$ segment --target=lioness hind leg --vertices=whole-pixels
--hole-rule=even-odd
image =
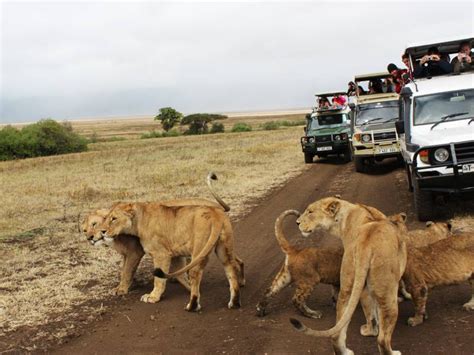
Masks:
[[[188,311],[196,311],[196,312],[201,310],[200,299],[200,285],[202,278],[203,272],[208,260],[207,256],[203,261],[189,271],[189,275],[190,281],[191,291],[189,303],[186,305],[185,310]]]
[[[240,287],[244,287],[245,285],[245,279],[244,264],[242,260],[237,256],[235,256],[235,260],[239,278],[239,283]]]
[[[318,319],[322,317],[322,313],[320,311],[314,310],[310,308],[305,304],[310,295],[313,290],[315,284],[320,282],[318,281],[307,279],[297,281],[295,293],[292,300],[294,305],[304,316],[312,318]]]
[[[233,253],[226,244],[226,242],[219,240],[215,249],[216,253],[224,268],[226,276],[228,280],[230,288],[230,299],[228,305],[228,309],[240,308],[241,305],[240,300],[240,292],[239,279],[237,271],[233,262]]]
[[[261,317],[265,316],[266,312],[266,308],[268,304],[270,298],[274,296],[280,292],[284,288],[290,284],[291,280],[291,275],[286,264],[283,264],[276,276],[272,282],[271,286],[266,290],[264,295],[261,301],[257,305],[257,316]]]
[[[466,310],[470,311],[474,311],[474,279],[470,279],[471,288],[472,294],[471,300],[463,305],[463,308]]]
[[[377,310],[379,321],[379,333],[377,339],[378,346],[380,354],[402,354],[398,351],[391,350],[391,338],[396,325],[398,314],[398,287],[394,287],[393,292],[389,292],[384,295],[375,296],[378,305]]]
[[[377,314],[376,305],[372,297],[369,293],[367,289],[364,289],[361,295],[360,302],[366,319],[366,323],[360,327],[360,331],[361,335],[368,337],[369,336],[377,336],[379,331],[378,326]]]

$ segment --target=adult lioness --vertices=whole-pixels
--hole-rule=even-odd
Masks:
[[[187,311],[196,311],[201,308],[199,288],[204,266],[207,262],[209,253],[215,248],[217,255],[224,266],[225,272],[229,282],[231,295],[228,308],[240,308],[240,291],[239,279],[242,275],[240,263],[234,254],[233,245],[233,233],[230,219],[221,208],[206,206],[171,206],[160,203],[120,203],[113,207],[101,227],[100,239],[110,240],[124,233],[138,237],[145,252],[153,258],[154,266],[168,273],[172,256],[192,256],[192,262],[175,274],[183,273],[189,271],[191,290],[190,300],[186,307]],[[165,289],[166,280],[155,276],[153,292],[142,296],[142,301],[152,303],[159,301]]]
[[[297,248],[293,246],[288,242],[283,233],[282,224],[286,216],[293,215],[299,217],[300,213],[295,210],[288,210],[281,213],[275,223],[275,235],[280,246],[285,256],[285,261],[261,300],[257,306],[257,315],[263,317],[266,313],[266,308],[269,302],[270,298],[274,296],[287,286],[294,282],[296,286],[293,298],[293,304],[304,316],[315,318],[320,318],[322,315],[320,311],[310,309],[306,304],[306,301],[317,284],[322,283],[329,284],[338,289],[341,263],[342,261],[343,251],[342,247],[322,248],[309,247],[305,248]]]
[[[300,230],[304,236],[308,236],[317,229],[321,229],[336,237],[341,238],[344,248],[344,254],[341,267],[340,282],[340,289],[337,306],[337,324],[332,328],[325,331],[316,331],[306,327],[296,319],[291,319],[293,326],[309,335],[320,337],[332,337],[334,351],[338,354],[353,354],[346,346],[346,332],[353,313],[360,299],[367,318],[373,314],[373,306],[375,302],[380,323],[377,340],[380,353],[387,354],[399,353],[391,350],[391,338],[396,322],[398,314],[397,294],[399,281],[405,268],[406,262],[406,247],[399,229],[394,223],[383,217],[383,213],[371,208],[335,198],[324,198],[309,205],[303,214],[297,221]],[[371,329],[367,329],[367,325],[363,325],[360,332],[364,335],[375,335]]]
[[[121,295],[128,293],[129,288],[132,282],[134,274],[144,254],[143,249],[138,239],[134,236],[122,234],[116,237],[111,245],[117,252],[123,256],[123,260],[119,286],[113,290],[114,294]],[[206,182],[211,193],[218,203],[205,199],[197,198],[166,200],[162,201],[163,204],[170,206],[198,205],[222,208],[227,212],[230,208],[220,197],[214,190],[212,183],[213,180],[217,180],[216,174],[210,171],[206,178]],[[102,224],[106,216],[110,211],[110,209],[100,209],[90,213],[84,220],[80,228],[92,245],[99,246],[103,244],[103,241],[100,237],[100,231],[97,227]],[[186,257],[178,257],[173,259],[173,264],[179,268],[186,266]],[[175,278],[186,288],[190,289],[186,273]],[[93,239],[94,234],[98,234],[96,243]],[[243,263],[239,260],[243,269]]]
[[[462,306],[467,310],[474,310],[474,235],[466,233],[442,240],[427,246],[419,248],[409,248],[406,270],[402,278],[406,286],[408,292],[412,295],[412,299],[415,307],[415,316],[408,318],[408,325],[415,326],[421,324],[426,314],[426,303],[428,295],[428,290],[436,286],[449,285],[469,281],[471,285],[471,300]]]

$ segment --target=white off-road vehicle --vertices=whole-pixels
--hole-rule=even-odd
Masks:
[[[369,90],[363,93],[358,89],[355,103],[351,103],[351,107],[354,112],[354,118],[352,121],[352,142],[353,156],[356,172],[363,172],[377,161],[381,161],[387,158],[394,157],[400,157],[399,138],[395,128],[395,122],[399,117],[399,95],[391,90],[387,90],[387,86],[383,86],[383,81],[392,76],[387,72],[375,73],[355,76],[355,83],[357,88],[361,88],[364,82],[369,82]]]
[[[413,191],[416,214],[420,220],[432,219],[435,213],[435,198],[440,195],[461,194],[468,196],[470,192],[474,192],[474,70],[474,66],[466,65],[464,71],[425,77],[415,78],[402,89],[400,96],[400,114],[403,119],[396,124],[400,137],[401,150],[405,163],[409,187]],[[426,54],[429,48],[437,47],[447,63],[448,56],[453,57],[458,53],[461,44],[467,42],[474,45],[474,35],[462,39],[409,46],[406,50],[410,57],[412,67],[417,68],[419,60]],[[423,63],[428,66],[425,74],[430,72],[429,63]]]

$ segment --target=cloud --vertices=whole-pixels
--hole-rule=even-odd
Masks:
[[[400,63],[400,55],[406,44],[430,38],[445,37],[472,32],[472,2],[446,4],[421,2],[399,3],[364,2],[228,3],[115,2],[55,3],[7,3],[2,4],[2,38],[1,121],[34,120],[44,117],[66,118],[110,114],[154,114],[159,107],[171,105],[182,111],[209,111],[258,109],[311,106],[314,92],[324,90],[343,89],[354,74],[384,70],[389,62]]]

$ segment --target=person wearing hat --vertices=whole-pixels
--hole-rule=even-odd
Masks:
[[[406,83],[404,79],[404,77],[407,73],[408,71],[404,69],[399,69],[395,64],[391,63],[387,66],[387,70],[391,75],[393,79],[393,82],[395,86],[395,92],[399,94],[401,90]]]

